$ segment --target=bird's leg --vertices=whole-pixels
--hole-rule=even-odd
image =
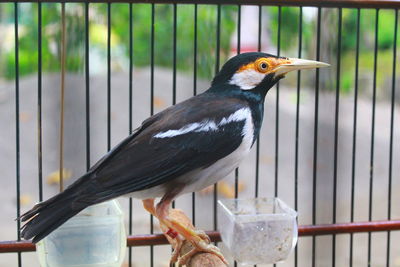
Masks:
[[[143,206],[145,209],[146,210],[155,217],[158,218],[158,217],[156,214],[155,206],[154,203],[155,199],[144,199],[143,201],[142,199]],[[177,232],[170,228],[169,229],[166,233],[167,234],[173,238],[174,238],[179,235],[178,234]]]
[[[154,201],[156,201],[152,198],[150,199],[146,199],[142,200],[143,206],[146,210],[154,216],[156,216],[155,209]]]
[[[179,254],[180,251],[183,244],[183,240],[179,237],[177,232],[170,228],[166,231],[166,234],[170,236],[171,238],[175,239],[175,244],[174,244],[170,242],[170,243],[173,247],[173,251],[170,262],[174,263],[178,260]],[[157,217],[155,210],[154,201],[154,199],[146,199],[142,201],[145,209],[154,216]]]
[[[177,232],[193,245],[193,249],[189,252],[181,257],[179,264],[184,265],[192,256],[198,252],[203,252],[215,254],[217,256],[225,263],[227,263],[224,257],[218,248],[214,245],[210,244],[209,239],[203,232],[197,232],[189,227],[182,225],[179,221],[169,218],[169,212],[170,204],[173,198],[168,198],[168,196],[164,196],[162,200],[157,204],[156,209],[156,216],[160,221],[163,224],[169,228],[174,230]],[[171,261],[174,259],[172,257]]]

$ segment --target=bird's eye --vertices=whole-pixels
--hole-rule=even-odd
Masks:
[[[264,73],[265,72],[268,70],[268,64],[264,61],[260,62],[258,65],[258,69],[259,71]]]

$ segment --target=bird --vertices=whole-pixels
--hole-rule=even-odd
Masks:
[[[62,192],[38,204],[18,218],[25,223],[21,228],[21,237],[36,243],[48,235],[86,207],[122,196],[128,196],[142,200],[144,208],[157,218],[160,222],[186,239],[198,250],[215,254],[224,260],[218,248],[209,243],[202,233],[191,230],[169,217],[169,212],[172,201],[183,194],[201,190],[221,180],[236,168],[249,152],[259,135],[263,119],[265,97],[271,88],[289,72],[297,70],[325,67],[330,64],[316,61],[276,56],[262,52],[250,52],[235,55],[227,61],[213,79],[210,88],[204,92],[168,108],[146,119],[135,131],[106,154],[82,176]],[[161,198],[159,202],[155,206],[155,198]]]

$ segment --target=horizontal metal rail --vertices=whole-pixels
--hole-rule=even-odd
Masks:
[[[167,4],[212,4],[235,5],[256,5],[291,6],[308,6],[312,7],[353,8],[387,8],[396,9],[400,8],[400,0],[111,0],[107,1],[103,0],[69,0],[65,1],[43,0],[39,2],[72,2],[76,3],[80,2],[107,3],[144,3]],[[23,1],[4,1],[7,2],[37,2],[37,0],[25,0]]]
[[[314,236],[321,235],[342,234],[351,233],[372,232],[385,231],[400,230],[400,220],[393,220],[389,221],[356,222],[352,223],[329,224],[315,225],[307,225],[299,227],[299,236]],[[146,235],[139,235],[129,236],[127,239],[127,246],[131,247],[168,244],[167,240],[163,234],[148,234]],[[0,253],[27,252],[35,251],[36,249],[35,245],[30,241],[2,241],[0,244]],[[218,231],[211,231],[207,232],[212,242],[218,242],[222,240]]]

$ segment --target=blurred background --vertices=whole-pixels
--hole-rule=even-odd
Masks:
[[[130,18],[130,4],[112,4],[108,15],[108,4],[89,4],[89,88],[85,85],[85,4],[66,3],[67,51],[66,66],[64,160],[66,185],[70,184],[107,152],[108,142],[113,147],[150,115],[207,89],[215,72],[230,57],[238,53],[257,50],[289,57],[316,58],[331,64],[331,68],[321,69],[317,80],[315,71],[303,71],[300,76],[291,72],[266,98],[265,117],[257,153],[256,145],[238,170],[239,197],[277,196],[299,211],[299,224],[379,220],[400,217],[400,117],[399,68],[393,73],[393,64],[397,64],[399,57],[394,58],[394,47],[399,45],[399,37],[395,40],[396,10],[322,8],[318,17],[318,8],[196,5],[176,5],[176,31],[174,31],[174,5],[154,4],[154,18],[151,4],[133,4]],[[41,3],[42,20],[39,24],[38,4],[18,3],[19,61],[17,74],[15,56],[15,6],[11,3],[0,3],[0,164],[2,175],[0,179],[0,241],[17,239],[16,204],[19,200],[22,212],[30,209],[43,193],[43,200],[58,193],[60,92],[61,10],[60,3]],[[331,266],[334,257],[338,266],[348,266],[351,258],[353,266],[366,266],[368,262],[368,234],[355,234],[351,248],[349,235],[337,235],[334,255],[332,248],[332,236],[316,237],[316,266]],[[196,194],[193,212],[191,195],[183,196],[176,201],[176,206],[195,216],[196,227],[206,230],[213,230],[213,187]],[[400,234],[392,232],[391,246],[387,248],[387,233],[372,233],[370,266],[400,266],[400,247],[396,241]],[[150,220],[137,199],[132,203],[132,234],[145,234],[150,232]],[[16,199],[16,102],[15,93],[17,77],[19,82],[20,162],[20,199]],[[297,266],[312,266],[312,237],[299,239]],[[150,247],[132,248],[132,266],[150,266]],[[235,197],[234,183],[235,177],[233,173],[218,185],[218,199]],[[154,266],[168,266],[170,251],[169,246],[157,246],[155,250]],[[17,266],[17,256],[13,254],[0,254],[0,266]],[[23,253],[22,260],[26,266],[39,266],[34,253]],[[121,198],[120,202],[124,209],[127,227],[129,223],[129,199]],[[294,252],[288,261],[278,266],[295,266]],[[110,104],[110,126],[107,120],[108,99]],[[338,141],[335,145],[335,125],[337,119]],[[88,102],[90,123],[85,120]],[[391,147],[390,135],[393,128],[393,143]],[[315,128],[319,135],[314,143]],[[40,130],[42,135],[41,143],[37,136]],[[39,63],[39,47],[43,59]],[[370,185],[370,169],[374,177]],[[106,97],[109,82],[110,98]],[[337,160],[335,165],[335,146],[337,150]],[[155,222],[155,232],[160,231]],[[298,140],[295,132],[298,124]]]

